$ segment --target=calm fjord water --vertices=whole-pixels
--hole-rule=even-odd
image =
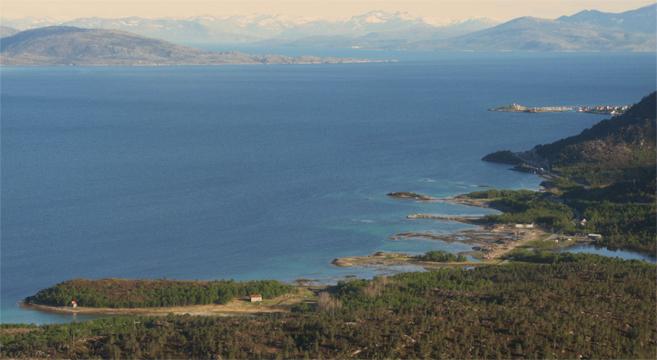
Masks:
[[[469,250],[468,245],[424,241],[394,242],[387,238],[396,232],[412,229],[451,231],[465,227],[458,224],[404,220],[409,212],[482,214],[480,209],[441,204],[426,205],[387,199],[388,191],[419,191],[442,197],[487,187],[536,188],[541,179],[480,161],[482,155],[498,149],[518,150],[573,134],[602,119],[588,114],[515,114],[486,112],[487,108],[515,101],[530,105],[563,105],[635,102],[655,88],[655,55],[576,55],[475,57],[465,55],[432,61],[383,64],[300,66],[247,66],[135,68],[2,68],[2,85],[2,322],[58,322],[72,318],[19,309],[16,302],[40,289],[74,277],[110,277],[204,279],[311,278],[325,281],[349,275],[370,276],[375,270],[337,269],[329,261],[338,256],[368,254],[378,250],[424,251],[428,249]]]

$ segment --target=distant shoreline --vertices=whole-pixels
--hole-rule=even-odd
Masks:
[[[338,61],[296,62],[290,62],[270,63],[264,62],[256,63],[252,62],[236,63],[208,63],[204,64],[186,63],[158,63],[146,64],[124,63],[79,64],[5,64],[0,61],[0,68],[47,68],[51,67],[56,68],[98,68],[121,67],[141,68],[172,67],[203,67],[240,66],[276,66],[280,65],[284,66],[295,65],[321,65],[362,64],[385,63],[398,63],[400,60],[392,59],[388,60],[366,59],[350,59],[346,58]]]

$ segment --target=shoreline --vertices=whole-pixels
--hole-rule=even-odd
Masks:
[[[410,254],[398,252],[376,252],[370,255],[350,256],[336,258],[331,261],[332,265],[343,268],[352,267],[372,267],[387,269],[397,266],[411,265],[429,270],[450,267],[476,267],[502,264],[507,262],[503,256],[518,248],[534,241],[557,239],[558,235],[547,232],[537,227],[529,229],[516,229],[511,225],[493,223],[487,220],[485,215],[451,215],[416,213],[405,216],[409,220],[419,220],[454,221],[476,226],[476,228],[442,234],[430,232],[403,232],[389,236],[392,241],[402,241],[417,238],[447,242],[458,242],[473,245],[472,250],[458,253],[460,255],[469,255],[479,260],[437,262],[421,260]],[[249,316],[261,314],[289,312],[294,305],[316,301],[317,292],[324,286],[310,286],[311,280],[305,279],[306,284],[296,284],[296,292],[265,300],[260,303],[251,303],[242,299],[234,299],[225,304],[186,305],[182,306],[126,308],[54,306],[20,302],[19,306],[24,309],[48,313],[75,315],[94,315],[99,316],[108,315],[165,316],[169,314],[199,316]],[[490,209],[487,199],[475,199],[467,197],[462,194],[444,198],[437,198],[421,194],[405,192],[387,194],[393,198],[423,202],[439,202]],[[567,246],[579,245],[582,241],[570,241]]]
[[[564,248],[591,242],[582,238],[573,236],[566,237],[553,233],[534,225],[520,228],[514,225],[490,222],[485,216],[451,215],[416,213],[405,216],[409,220],[419,220],[453,221],[477,226],[476,228],[457,231],[444,234],[427,231],[413,231],[397,233],[390,236],[390,240],[399,241],[418,239],[441,241],[449,243],[456,242],[472,245],[472,250],[459,253],[481,259],[479,262],[468,261],[464,262],[433,262],[417,260],[413,255],[397,252],[378,252],[368,255],[336,258],[331,262],[334,266],[343,267],[387,267],[403,265],[414,265],[429,269],[448,267],[498,265],[506,261],[502,258],[518,248],[525,247],[534,242],[546,242],[553,247]],[[444,198],[435,198],[427,195],[408,192],[394,192],[387,195],[391,197],[402,200],[414,200],[420,202],[440,202],[482,208],[490,208],[488,199],[474,199],[461,194]]]
[[[422,214],[411,214],[411,218],[425,218],[444,221],[454,221],[474,225],[475,229],[462,230],[446,234],[422,233],[409,232],[396,234],[390,237],[394,240],[412,239],[417,237],[448,242],[460,242],[475,245],[472,253],[480,254],[482,258],[487,260],[498,259],[519,247],[534,241],[559,240],[559,235],[548,231],[532,224],[530,228],[525,227],[519,228],[513,225],[487,221],[486,216],[445,216],[439,215],[435,216]],[[490,199],[477,199],[469,197],[462,194],[453,196],[438,199],[438,201],[451,204],[482,208],[490,208]],[[572,241],[572,246],[581,241]]]
[[[399,59],[358,59],[344,58],[343,61],[309,61],[269,63],[265,62],[247,62],[225,63],[98,63],[66,64],[56,63],[48,64],[44,63],[36,64],[28,64],[4,63],[0,62],[0,69],[5,68],[110,68],[114,67],[137,68],[177,67],[219,67],[235,65],[240,66],[263,66],[280,65],[284,66],[295,65],[335,65],[366,64],[398,63]]]

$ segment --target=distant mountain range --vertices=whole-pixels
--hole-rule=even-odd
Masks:
[[[94,17],[77,19],[61,23],[46,19],[33,19],[3,20],[4,25],[19,29],[26,29],[55,25],[118,30],[126,31],[141,35],[189,45],[210,44],[249,44],[273,40],[279,43],[312,42],[311,39],[346,39],[342,46],[351,47],[353,42],[360,38],[401,39],[416,37],[425,38],[443,38],[464,34],[492,26],[496,22],[486,19],[475,19],[439,26],[432,25],[424,20],[404,13],[390,13],[379,11],[373,11],[349,19],[336,21],[293,19],[272,15],[216,17],[212,16],[202,16],[183,19],[151,19],[135,17],[112,19]]]
[[[608,13],[595,10],[588,10],[555,19],[544,19],[533,17],[521,17],[501,24],[489,19],[473,19],[441,25],[435,25],[423,19],[403,13],[393,13],[374,11],[347,19],[334,21],[293,19],[271,15],[221,17],[203,16],[184,19],[151,19],[132,17],[115,19],[99,18],[85,18],[59,23],[46,19],[3,20],[3,26],[18,29],[26,29],[48,25],[60,25],[84,28],[120,30],[140,35],[192,46],[215,45],[219,46],[242,45],[271,48],[284,47],[303,49],[323,48],[330,49],[408,50],[483,51],[631,51],[652,52],[656,50],[657,22],[657,3],[637,9],[620,13]]]
[[[10,36],[15,34],[20,31],[13,28],[5,26],[0,26],[0,38]]]
[[[561,22],[573,24],[580,24],[596,26],[622,30],[631,33],[654,33],[655,31],[657,4],[653,4],[645,7],[616,14],[614,13],[607,13],[594,10],[583,11],[571,16],[564,16],[556,20]]]
[[[0,44],[0,63],[4,65],[85,65],[92,66],[115,65],[208,65],[231,64],[292,64],[366,62],[366,60],[339,58],[324,58],[308,56],[294,57],[275,55],[256,56],[238,52],[212,52],[179,45],[156,39],[149,38],[118,30],[86,29],[64,26],[51,26],[23,31],[1,39]]]
[[[538,51],[629,51],[652,52],[656,51],[657,17],[657,4],[617,14],[590,10],[581,12],[571,16],[564,16],[554,20],[549,20],[531,17],[518,18],[491,28],[454,38],[445,43],[437,42],[430,44],[437,48],[447,48],[478,51],[515,51],[519,50]]]

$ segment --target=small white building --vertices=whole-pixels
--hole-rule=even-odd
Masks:
[[[77,308],[78,304],[76,300],[71,300],[70,305],[71,303],[71,307],[76,308]]]
[[[600,234],[594,233],[591,233],[587,234],[588,238],[592,240],[600,240],[604,237]]]
[[[532,229],[534,228],[534,224],[532,223],[530,224],[515,224],[515,228],[518,229]]]
[[[261,294],[253,294],[249,295],[249,301],[253,303],[258,302],[262,302],[263,298]]]

